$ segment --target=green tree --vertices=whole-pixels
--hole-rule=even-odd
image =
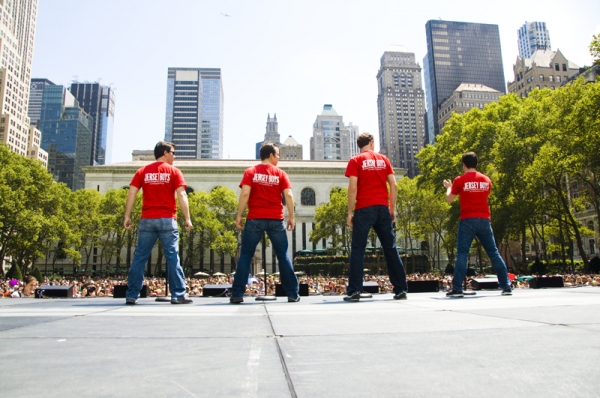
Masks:
[[[42,284],[44,281],[44,279],[38,267],[34,267],[31,272],[31,275],[37,280],[39,284]]]
[[[592,35],[592,40],[589,46],[590,53],[594,59],[594,65],[600,65],[600,35]]]
[[[115,267],[120,267],[121,261],[121,250],[125,244],[126,230],[123,226],[125,206],[128,190],[124,189],[111,189],[104,194],[100,203],[99,212],[101,220],[101,237],[99,241],[99,245],[102,250],[101,258],[106,262],[107,266],[110,266],[113,258],[116,259]]]
[[[64,184],[56,184],[46,169],[38,162],[13,153],[4,145],[0,145],[0,216],[0,268],[3,269],[3,261],[5,256],[11,256],[13,262],[20,266],[26,272],[30,264],[45,253],[47,241],[57,241],[62,233],[66,241],[74,237],[68,233],[68,226],[65,221],[64,200],[66,193]]]
[[[350,253],[351,237],[351,230],[347,226],[348,204],[348,192],[346,188],[339,188],[335,187],[330,192],[330,198],[329,202],[316,207],[314,220],[315,224],[315,228],[309,233],[309,238],[312,243],[316,243],[323,239],[330,240],[334,251],[346,254]]]
[[[22,273],[20,269],[17,265],[13,263],[10,268],[6,274],[6,279],[15,279],[20,281],[24,280],[23,279]]]

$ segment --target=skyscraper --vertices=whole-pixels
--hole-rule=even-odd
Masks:
[[[429,143],[433,143],[440,132],[438,121],[439,106],[447,98],[463,83],[481,84],[506,94],[498,25],[436,20],[431,20],[426,23],[427,53],[424,59],[424,69],[427,106],[427,138]]]
[[[168,68],[165,128],[165,140],[174,143],[177,147],[177,157],[181,159],[223,158],[223,94],[220,68]]]
[[[407,168],[409,177],[414,177],[418,172],[415,156],[418,151],[423,148],[425,137],[424,114],[424,93],[421,82],[421,66],[415,62],[415,54],[402,46],[390,46],[380,59],[380,68],[377,75],[378,89],[378,114],[380,141],[380,152],[388,157],[394,167]]]
[[[273,118],[271,118],[269,113],[268,115],[266,126],[266,130],[264,140],[256,143],[256,148],[255,158],[260,160],[260,149],[263,143],[267,142],[271,142],[280,147],[280,135],[278,131],[278,126],[277,117],[275,113]]]
[[[90,165],[92,160],[92,131],[94,123],[94,119],[78,106],[78,101],[70,92],[60,85],[49,85],[44,87],[39,125],[42,133],[41,147],[48,152],[48,169],[56,181],[65,183],[72,190],[85,188],[85,175],[81,168]]]
[[[551,44],[549,32],[545,22],[526,22],[518,31],[518,38],[519,56],[522,58],[531,58],[536,50],[551,50]]]
[[[30,148],[29,138],[30,134],[29,130],[30,124],[28,113],[31,72],[35,33],[35,24],[37,16],[38,0],[21,0],[17,1],[0,1],[0,139],[0,143],[5,143],[14,152],[36,159],[43,157],[44,153]]]
[[[102,86],[98,83],[81,83],[75,82],[71,84],[70,92],[74,95],[78,102],[80,107],[93,119],[92,138],[92,165],[98,165],[107,164],[112,152],[112,137],[114,121],[114,107],[115,103],[114,94],[114,90],[107,86]]]
[[[29,104],[28,115],[30,119],[30,124],[35,127],[39,129],[39,122],[41,111],[42,98],[44,87],[50,85],[56,85],[48,79],[42,78],[31,78],[30,89]]]
[[[313,136],[310,140],[310,160],[336,160],[341,161],[350,159],[350,153],[349,132],[345,127],[343,121],[343,117],[337,114],[331,104],[325,104],[322,113],[318,115],[313,126]]]

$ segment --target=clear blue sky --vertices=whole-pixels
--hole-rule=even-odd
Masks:
[[[308,159],[309,142],[313,123],[325,103],[331,104],[345,120],[359,126],[361,132],[368,131],[378,136],[376,76],[381,56],[390,44],[401,44],[414,52],[420,65],[426,52],[425,23],[431,19],[497,24],[500,30],[505,80],[513,80],[512,67],[518,54],[517,30],[526,21],[544,21],[548,24],[553,50],[560,49],[569,60],[580,66],[591,63],[588,47],[592,35],[600,33],[600,0],[546,1],[511,0],[495,1],[430,1],[278,0],[218,1],[196,0],[40,0],[33,63],[32,77],[49,79],[55,83],[69,86],[74,79],[112,85],[116,90],[116,106],[113,162],[130,162],[133,149],[151,149],[164,135],[167,67],[221,67],[224,92],[224,157],[234,159],[254,159],[254,145],[264,137],[267,114],[277,113],[282,141],[290,134],[304,146],[304,158]]]

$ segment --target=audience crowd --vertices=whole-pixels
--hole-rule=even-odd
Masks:
[[[98,297],[113,296],[115,285],[127,285],[127,278],[98,278],[82,277],[78,279],[66,278],[58,280],[44,280],[43,285],[73,285],[74,297]],[[347,277],[312,276],[300,275],[299,280],[301,284],[308,284],[309,295],[344,295],[346,291]],[[0,294],[2,298],[11,297],[33,297],[38,281],[28,274],[23,281],[13,279],[0,281]],[[211,276],[204,278],[186,278],[187,292],[189,296],[202,296],[204,284],[231,284],[233,280],[233,275]],[[600,275],[571,274],[549,276],[563,276],[564,287],[600,286]],[[441,291],[446,291],[451,287],[452,275],[422,274],[409,274],[406,278],[410,281],[423,281],[438,280]],[[144,284],[148,286],[151,296],[165,296],[165,278],[146,278]],[[264,294],[264,282],[261,274],[250,278],[245,294],[251,296]],[[365,275],[364,280],[368,282],[376,282],[379,286],[381,293],[392,292],[392,287],[388,276],[377,276]],[[529,276],[518,277],[513,274],[511,281],[514,288],[529,288]],[[275,285],[280,283],[278,275],[267,276],[267,294],[275,294]],[[484,278],[486,275],[478,275],[473,278]]]

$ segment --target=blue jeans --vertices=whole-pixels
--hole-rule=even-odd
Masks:
[[[138,231],[138,241],[133,260],[130,267],[128,278],[128,289],[126,293],[127,298],[138,299],[144,278],[144,269],[156,241],[160,239],[167,265],[168,280],[172,298],[183,298],[186,290],[183,270],[180,264],[178,252],[179,248],[178,243],[179,232],[176,220],[172,218],[166,218],[148,219],[144,218],[140,220]]]
[[[462,285],[466,275],[467,267],[467,260],[473,239],[477,237],[489,257],[496,272],[498,279],[499,286],[504,289],[510,289],[510,284],[506,265],[499,253],[495,242],[490,220],[485,218],[468,218],[460,221],[458,230],[457,243],[457,255],[454,270],[453,289],[462,293],[463,289]]]
[[[266,231],[272,245],[279,263],[279,269],[282,285],[288,297],[294,299],[299,298],[299,283],[288,253],[288,242],[284,220],[268,219],[251,219],[246,221],[242,237],[241,251],[232,287],[232,297],[243,297],[248,279],[250,268],[250,263],[255,253],[256,248],[263,236]]]
[[[371,227],[374,229],[383,248],[391,284],[394,286],[394,293],[406,292],[408,290],[407,286],[405,270],[397,250],[395,237],[392,225],[391,215],[387,206],[371,206],[354,211],[349,276],[347,294],[350,295],[356,292],[361,292],[363,287],[364,265],[364,256],[368,238]]]

